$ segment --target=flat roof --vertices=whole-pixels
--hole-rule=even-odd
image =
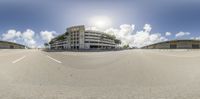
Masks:
[[[25,45],[20,44],[12,42],[6,41],[4,41],[0,40],[0,43],[5,43],[12,44],[20,46],[24,46],[25,48]]]
[[[186,39],[175,39],[177,40],[172,40],[164,41],[152,44],[144,46],[142,47],[145,47],[155,45],[164,43],[177,42],[187,41],[192,42],[200,42],[200,40]]]

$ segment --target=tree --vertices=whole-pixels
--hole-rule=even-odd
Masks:
[[[49,44],[48,43],[44,43],[45,48],[48,48],[49,46]]]
[[[102,40],[104,38],[114,40],[117,38],[113,35],[111,35],[104,33],[106,34],[102,34],[101,37]]]
[[[117,39],[114,40],[115,44],[121,44],[121,40]]]
[[[65,39],[64,35],[62,35],[58,37],[57,40],[61,40],[61,41]]]
[[[123,46],[124,49],[128,49],[129,48],[129,44]]]

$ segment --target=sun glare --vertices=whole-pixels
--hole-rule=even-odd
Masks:
[[[96,17],[92,17],[90,21],[90,25],[94,26],[100,29],[104,29],[109,27],[110,25],[111,27],[111,19],[109,17],[105,16],[94,16]]]

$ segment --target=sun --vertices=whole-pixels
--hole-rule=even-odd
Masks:
[[[90,25],[91,25],[99,29],[105,29],[110,27],[111,25],[111,19],[107,16],[95,16],[91,18],[90,21]]]

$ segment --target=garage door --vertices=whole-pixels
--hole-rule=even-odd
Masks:
[[[175,44],[170,44],[170,49],[176,49],[177,47],[177,45]]]
[[[192,48],[195,49],[199,49],[199,45],[197,44],[192,44]]]

